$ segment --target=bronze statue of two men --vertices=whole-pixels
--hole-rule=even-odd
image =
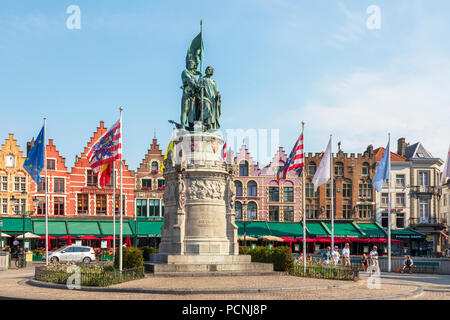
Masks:
[[[197,61],[190,59],[186,59],[186,68],[181,75],[183,85],[182,87],[183,93],[181,103],[181,127],[189,130],[193,130],[195,122],[199,121],[202,123],[204,130],[216,130],[220,128],[219,120],[221,113],[221,97],[215,81],[212,77],[214,71],[214,67],[208,66],[203,77],[201,72],[197,70]],[[197,81],[197,76],[199,76]]]

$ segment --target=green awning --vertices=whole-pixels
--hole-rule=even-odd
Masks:
[[[379,224],[373,223],[356,223],[357,225],[366,235],[362,235],[359,237],[368,238],[385,238],[388,236],[387,235],[383,228],[378,225]]]
[[[269,222],[268,225],[272,235],[279,237],[301,238],[302,238],[303,234],[303,227],[301,223],[283,222]]]
[[[100,229],[103,236],[112,236],[113,234],[113,221],[99,221]],[[126,236],[130,236],[134,235],[134,233],[131,228],[130,226],[130,222],[128,221],[123,221],[123,235]],[[115,233],[117,237],[120,233],[120,221],[116,221],[115,232]],[[131,223],[135,223],[133,220]]]
[[[361,236],[361,233],[356,229],[352,223],[335,223],[334,226],[334,235],[340,237],[357,237]],[[331,223],[325,223],[329,230],[331,230]]]
[[[19,217],[17,218],[2,218],[3,224],[4,225],[0,228],[2,232],[13,235],[16,234],[22,234],[24,229],[25,231],[26,232],[32,232],[31,225],[31,219],[29,218],[25,218],[25,230],[23,227],[23,218]]]
[[[306,223],[306,227],[310,235],[310,237],[314,237],[318,236],[327,237],[331,236],[331,235],[324,227],[321,223]]]
[[[69,221],[67,222],[68,226],[68,230],[69,234],[76,237],[81,236],[89,235],[98,237],[102,237],[103,235],[99,229],[99,225],[97,221]]]
[[[257,238],[262,236],[271,235],[271,234],[267,227],[266,222],[257,221],[251,222],[253,221],[246,221],[246,227],[245,225],[246,235],[249,236]],[[244,222],[235,222],[238,227],[238,236],[243,236],[244,232]]]
[[[162,228],[164,222],[162,221],[138,221],[137,228],[137,236],[154,237],[161,237],[161,226]]]
[[[407,229],[400,229],[398,230],[391,230],[391,235],[393,239],[419,239],[424,240],[426,237],[427,236],[423,234],[413,230]]]
[[[48,223],[48,234],[52,236],[58,237],[68,235],[67,231],[66,224],[65,220],[61,221],[53,221],[49,220]],[[37,234],[38,235],[45,235],[45,221],[33,220],[32,225],[33,223],[33,233]]]

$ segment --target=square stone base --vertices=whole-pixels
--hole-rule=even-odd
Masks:
[[[273,273],[273,265],[266,263],[251,263],[251,255],[218,255],[218,256],[184,255],[154,254],[150,256],[150,261],[145,263],[145,270],[155,275],[185,275],[206,274],[210,275],[217,274],[226,275],[227,273],[232,274],[249,274]]]

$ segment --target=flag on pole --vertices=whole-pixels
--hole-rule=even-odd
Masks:
[[[279,183],[280,179],[286,179],[287,172],[294,170],[300,175],[304,166],[304,153],[303,136],[303,132],[296,142],[292,150],[287,159],[284,163],[284,165],[281,169],[277,171],[277,182]]]
[[[168,158],[169,153],[170,153],[172,158],[173,158],[173,154],[174,144],[174,137],[172,134],[172,137],[167,148],[164,156],[162,165],[160,167],[161,172],[163,172],[165,160]]]
[[[111,178],[111,163],[121,157],[122,149],[120,141],[120,120],[119,120],[99,138],[96,142],[90,149],[87,154],[87,158],[94,173],[99,176],[100,187],[104,187],[108,183]]]
[[[34,181],[39,185],[42,179],[40,173],[44,166],[44,150],[45,146],[44,135],[44,127],[42,127],[28,154],[26,159],[23,165],[23,167],[31,176]]]
[[[379,163],[376,169],[376,171],[373,179],[372,180],[372,184],[377,191],[380,192],[385,181],[385,180],[389,179],[390,169],[390,149],[389,142],[388,142],[382,158]]]
[[[222,153],[221,151],[222,157],[225,161],[226,160],[227,154],[226,150],[227,146],[227,144],[225,140],[223,147],[222,148]]]
[[[186,62],[190,60],[191,60],[195,61],[198,65],[199,62],[203,61],[204,57],[204,50],[202,38],[202,32],[200,32],[192,41],[187,51],[186,60]]]
[[[449,149],[446,161],[444,168],[444,169],[441,176],[441,180],[440,184],[442,185],[446,184],[448,179],[450,179],[450,164],[449,166],[450,158],[450,146]]]
[[[331,179],[331,137],[330,139],[325,152],[322,158],[318,168],[312,180],[312,181],[314,185],[314,192],[317,191],[317,188],[325,183],[329,180]]]

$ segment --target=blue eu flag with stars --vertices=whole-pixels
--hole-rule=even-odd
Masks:
[[[44,136],[44,126],[42,128],[29,152],[25,161],[23,165],[24,169],[29,173],[35,182],[39,185],[41,181],[40,173],[43,168],[44,164],[44,149],[45,145]]]

